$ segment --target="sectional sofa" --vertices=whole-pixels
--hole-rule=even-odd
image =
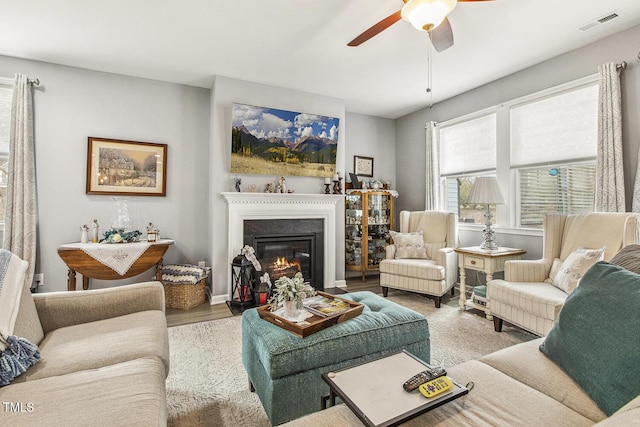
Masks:
[[[167,329],[164,311],[164,291],[161,282],[148,282],[100,290],[31,294],[26,286],[23,290],[14,334],[39,345],[41,360],[0,390],[0,425],[15,426],[32,426],[166,426],[167,420],[165,381],[169,371],[169,350]]]
[[[446,367],[449,376],[463,384],[474,383],[473,389],[465,396],[406,422],[402,426],[564,426],[640,426],[640,313],[637,308],[640,303],[640,275],[616,265],[601,261],[590,268],[582,278],[580,284],[567,298],[556,323],[547,337],[520,344],[453,367]],[[340,404],[326,410],[314,413],[285,424],[289,427],[362,426],[361,422],[347,406]],[[634,264],[640,270],[640,245]]]

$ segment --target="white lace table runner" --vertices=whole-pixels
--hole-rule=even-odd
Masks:
[[[108,244],[82,243],[69,244],[63,246],[81,249],[87,254],[96,260],[115,271],[121,275],[125,275],[138,258],[151,246],[151,243],[145,242],[136,242],[134,243]]]
[[[121,275],[125,275],[138,258],[153,244],[164,244],[171,245],[176,242],[171,239],[163,239],[153,243],[143,241],[131,243],[120,243],[116,244],[98,243],[74,243],[61,245],[60,247],[80,249],[99,262],[115,271]]]

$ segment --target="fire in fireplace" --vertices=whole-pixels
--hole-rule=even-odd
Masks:
[[[322,220],[310,219],[269,219],[265,220],[244,220],[244,243],[253,246],[263,271],[269,273],[272,283],[280,277],[293,277],[297,272],[301,272],[306,280],[318,290],[323,290],[323,229],[324,225]]]

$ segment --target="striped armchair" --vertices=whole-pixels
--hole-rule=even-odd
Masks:
[[[492,280],[487,285],[487,305],[493,318],[495,331],[500,332],[505,321],[540,336],[546,336],[553,325],[568,295],[565,291],[554,285],[550,278],[555,259],[557,267],[578,248],[598,249],[605,247],[603,259],[608,262],[622,247],[639,242],[638,222],[640,215],[632,213],[593,213],[579,215],[545,214],[543,233],[543,258],[539,260],[512,260],[505,263],[504,280]]]
[[[379,263],[380,277],[380,282],[385,298],[389,288],[400,289],[427,295],[434,299],[436,308],[440,307],[440,298],[450,290],[453,296],[453,287],[457,279],[457,254],[453,251],[457,243],[457,214],[445,211],[401,211],[399,217],[400,233],[422,232],[426,253],[430,257],[421,259],[411,258],[401,258],[397,253],[395,244],[388,245],[386,249],[386,258]]]

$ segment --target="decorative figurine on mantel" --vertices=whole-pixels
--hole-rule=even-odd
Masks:
[[[234,179],[234,183],[236,192],[241,192],[241,180],[237,175]]]
[[[282,193],[287,193],[286,180],[284,176],[281,176],[278,182],[279,192]]]

